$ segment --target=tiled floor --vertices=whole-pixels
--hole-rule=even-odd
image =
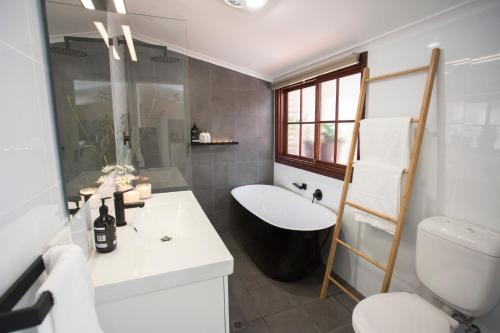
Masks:
[[[354,305],[350,299],[338,289],[331,284],[329,288],[329,296],[324,300],[319,299],[322,275],[322,270],[303,280],[291,283],[283,283],[268,278],[262,273],[258,269],[248,257],[242,248],[236,236],[230,232],[225,232],[220,235],[235,259],[235,273],[229,277],[229,288],[230,318],[231,332],[254,333],[345,333],[354,332],[351,325],[351,315]]]

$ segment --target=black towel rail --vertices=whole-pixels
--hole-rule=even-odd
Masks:
[[[12,332],[37,326],[41,324],[52,307],[54,302],[51,292],[46,291],[42,293],[34,305],[27,307],[13,310],[14,307],[31,287],[33,284],[45,270],[45,267],[42,256],[39,256],[22,274],[14,283],[0,298],[0,332]]]

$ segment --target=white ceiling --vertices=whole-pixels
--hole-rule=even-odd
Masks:
[[[319,60],[373,38],[466,2],[466,0],[277,0],[270,0],[267,6],[254,14],[232,8],[224,4],[222,0],[125,0],[128,12],[182,19],[187,20],[187,31],[188,49],[190,55],[247,73],[270,81],[277,77],[312,61]],[[79,0],[67,0],[68,2],[79,3]]]

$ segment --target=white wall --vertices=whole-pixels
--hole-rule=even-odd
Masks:
[[[372,76],[424,64],[429,61],[430,51],[429,44],[438,43],[442,53],[414,189],[391,290],[412,290],[430,298],[417,279],[415,271],[415,242],[417,225],[423,218],[439,214],[463,218],[484,226],[500,231],[500,84],[500,59],[476,64],[452,65],[447,62],[468,58],[477,58],[496,54],[500,56],[500,2],[483,0],[475,2],[360,46],[350,51],[368,51],[368,63]],[[424,75],[416,75],[410,78],[374,83],[370,86],[367,105],[367,117],[378,117],[398,115],[418,116],[424,81]],[[336,180],[275,163],[275,184],[290,188],[291,182],[300,181],[308,183],[309,189],[306,194],[309,198],[316,187],[324,191],[324,204],[337,211],[342,182]],[[334,270],[366,296],[379,292],[382,276],[379,271],[341,250]],[[353,220],[348,209],[343,226],[343,235],[347,240],[375,258],[385,261],[387,256],[391,239],[384,233],[367,226],[359,227]],[[483,332],[500,332],[500,305],[493,312],[479,321]]]
[[[2,177],[0,208],[0,293],[4,292],[19,275],[44,249],[48,242],[65,223],[66,217],[64,206],[51,99],[48,83],[49,70],[46,57],[43,23],[38,0],[25,0],[21,1],[0,1],[0,93],[1,109],[0,134],[0,173]]]

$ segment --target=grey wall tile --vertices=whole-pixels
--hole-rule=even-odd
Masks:
[[[211,92],[211,99],[210,110],[212,117],[219,117],[225,114],[234,114],[236,106],[235,98],[235,94],[234,90],[225,88],[213,88]]]
[[[237,73],[229,69],[214,65],[210,65],[210,75],[211,83],[212,87],[217,88],[229,88],[234,89],[236,80]]]
[[[259,161],[259,149],[258,140],[254,139],[248,140],[244,139],[239,141],[239,145],[236,148],[236,160],[239,162],[250,162]]]
[[[212,169],[211,165],[193,165],[192,170],[193,168],[193,173],[192,177],[193,181],[193,189],[211,189],[212,187]]]
[[[258,181],[258,172],[259,164],[255,162],[250,162],[246,163],[236,163],[236,184],[240,186],[250,184],[256,184]]]
[[[231,189],[215,189],[213,192],[213,207],[215,211],[225,210],[229,210],[233,204],[232,201]]]
[[[241,143],[235,146],[215,147],[193,147],[192,152],[193,176],[193,186],[202,200],[212,200],[211,204],[202,203],[211,221],[218,231],[238,228],[238,217],[231,200],[230,191],[234,186],[258,183],[272,184],[273,180],[272,160],[273,156],[273,107],[272,93],[269,83],[231,70],[190,58],[188,63],[189,71],[189,98],[192,122],[196,122],[198,128],[209,131],[214,139],[235,139]]]
[[[263,162],[259,162],[258,171],[258,183],[265,184],[273,184],[274,172],[274,165],[273,161],[265,161]]]
[[[258,140],[259,154],[259,160],[265,161],[269,160],[273,160],[274,153],[273,144],[273,138],[259,138]]]
[[[217,120],[212,122],[212,131],[211,135],[213,140],[218,139],[234,139],[235,129],[234,123],[235,119],[234,113],[226,113],[219,116]]]
[[[212,191],[209,189],[202,189],[200,190],[193,190],[193,193],[200,204],[202,208],[205,212],[212,212],[213,210],[213,202]]]
[[[248,112],[238,112],[235,116],[235,138],[238,140],[256,138],[258,135],[258,130],[259,124],[258,117],[258,113]]]
[[[201,147],[193,146],[192,148],[192,152],[191,156],[192,160],[192,164],[193,166],[198,165],[211,165],[211,153],[205,148],[207,147]]]
[[[235,163],[228,164],[219,164],[213,165],[213,189],[223,189],[232,188],[235,184],[236,173],[235,170]]]
[[[211,147],[210,151],[211,159],[212,164],[220,164],[231,163],[235,162],[236,158],[236,146],[232,146],[228,145],[230,146],[215,146]]]
[[[259,95],[256,90],[239,90],[235,92],[236,101],[235,104],[236,108],[236,112],[243,113],[248,113],[257,114],[259,110],[259,102],[261,97]]]
[[[190,85],[203,85],[208,86],[210,82],[210,64],[206,62],[193,58],[189,58],[188,63],[188,78]]]
[[[190,109],[191,113],[203,113],[208,114],[210,109],[210,89],[208,85],[189,85],[189,93]]]

